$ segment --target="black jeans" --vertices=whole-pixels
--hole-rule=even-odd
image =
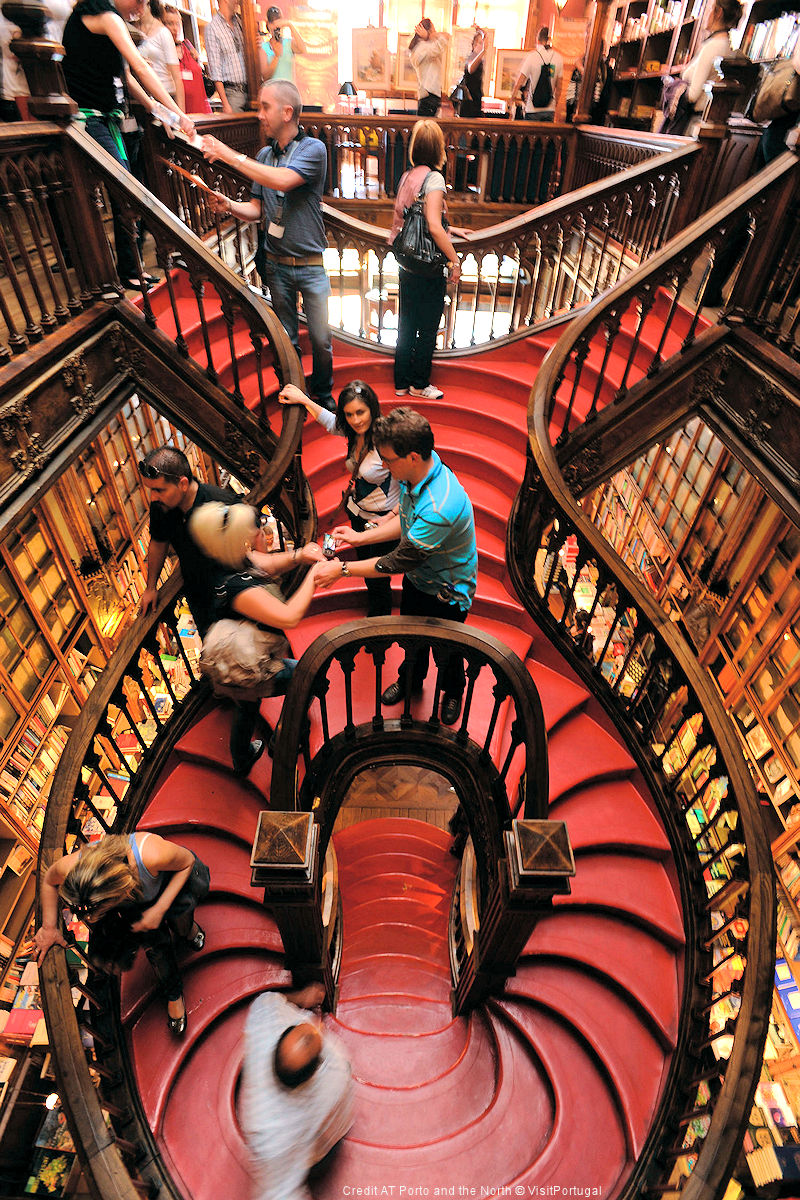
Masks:
[[[404,575],[400,608],[400,615],[408,616],[434,617],[464,623],[469,610],[461,609],[458,604],[441,601],[436,596],[420,590]],[[442,688],[444,697],[460,697],[463,693],[465,685],[464,661],[462,655],[436,651],[433,658],[440,670]],[[412,692],[421,690],[429,668],[430,650],[424,649],[412,657],[410,668],[412,672],[411,685]],[[409,659],[407,655],[397,674],[401,684],[405,684],[406,673],[409,669]]]
[[[364,579],[368,595],[367,617],[392,615],[391,575]],[[356,557],[362,561],[387,554],[397,546],[396,540],[356,547]],[[347,511],[353,529],[360,533],[365,528],[366,520]]]
[[[188,878],[168,909],[160,927],[144,938],[145,952],[156,976],[161,994],[167,1002],[179,999],[182,994],[182,979],[176,956],[174,938],[186,939],[190,935],[194,922],[195,909],[207,896],[210,889],[210,872],[208,866],[196,857]]]
[[[401,267],[399,271],[399,318],[394,371],[395,389],[424,388],[429,384],[437,333],[444,308],[446,281],[444,274],[431,277],[412,274]]]
[[[434,117],[438,114],[441,104],[441,96],[428,93],[424,96],[418,99],[418,104],[417,115],[423,117]]]

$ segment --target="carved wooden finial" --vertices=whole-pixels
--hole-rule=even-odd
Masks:
[[[63,46],[49,39],[45,31],[50,12],[43,0],[5,0],[1,8],[7,20],[20,28],[21,36],[13,40],[12,50],[22,65],[30,92],[28,105],[31,115],[49,120],[69,120],[77,111],[77,106],[67,92],[61,64]]]

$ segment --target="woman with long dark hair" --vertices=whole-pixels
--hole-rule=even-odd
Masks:
[[[312,400],[294,385],[286,385],[278,395],[282,404],[302,404],[310,415],[329,432],[347,439],[346,468],[351,475],[345,492],[344,508],[352,528],[360,532],[375,525],[395,512],[399,499],[399,485],[384,465],[372,442],[372,425],[381,414],[378,397],[370,385],[356,379],[343,388],[339,395],[336,413],[332,413]],[[391,580],[387,578],[365,579],[368,595],[368,616],[390,615],[392,609]],[[361,559],[387,553],[397,543],[393,540],[376,546],[357,548],[357,556]]]
[[[90,927],[88,958],[99,968],[114,973],[130,968],[139,945],[144,946],[167,1006],[168,1028],[178,1037],[186,1031],[186,1011],[174,939],[178,939],[194,950],[202,950],[206,935],[194,918],[195,907],[209,893],[209,869],[188,849],[149,832],[137,831],[127,836],[111,835],[57,860],[47,870],[41,886],[42,926],[36,931],[37,963],[41,963],[53,944],[67,945],[57,925],[61,902]]]
[[[715,75],[715,63],[731,52],[730,33],[738,24],[742,17],[743,9],[739,0],[718,0],[709,11],[708,30],[695,57],[683,68],[677,88],[673,90],[673,97],[665,114],[660,133],[692,136],[702,116],[706,102],[706,86]]]

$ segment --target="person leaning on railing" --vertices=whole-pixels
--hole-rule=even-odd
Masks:
[[[142,10],[142,0],[86,0],[79,0],[65,26],[63,40],[65,53],[63,68],[68,91],[79,107],[78,120],[84,123],[87,132],[126,170],[130,169],[122,137],[122,126],[129,96],[151,111],[155,100],[177,116],[179,127],[191,138],[194,134],[194,125],[174,101],[135,46],[123,18],[130,19]],[[139,261],[134,244],[117,207],[112,200],[118,274],[125,287],[139,289]],[[145,284],[156,282],[153,277],[144,275]]]
[[[399,500],[399,485],[382,461],[372,439],[372,426],[381,415],[380,404],[373,388],[363,381],[355,380],[345,386],[339,394],[336,413],[332,413],[309,398],[296,385],[286,385],[279,393],[280,404],[302,404],[309,414],[330,433],[346,438],[347,444],[346,468],[351,478],[343,493],[342,506],[354,529],[358,532],[373,528],[396,514]],[[368,617],[390,615],[392,608],[391,579],[366,577],[365,581],[368,595]],[[369,547],[356,547],[357,558],[362,559],[387,553],[396,545],[392,540]]]
[[[111,835],[57,860],[47,869],[40,887],[42,922],[34,937],[39,965],[54,944],[67,946],[58,926],[60,901],[90,928],[88,958],[97,969],[114,975],[132,967],[139,946],[143,944],[167,1006],[168,1026],[173,1035],[182,1036],[186,1028],[186,1011],[182,991],[182,982],[173,939],[178,937],[194,950],[202,950],[206,934],[194,919],[195,907],[208,895],[210,879],[208,867],[190,850],[154,834],[137,831],[127,836]]]

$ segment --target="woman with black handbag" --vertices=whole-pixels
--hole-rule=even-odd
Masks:
[[[396,396],[411,395],[428,399],[439,399],[444,393],[430,382],[433,355],[448,281],[458,283],[462,269],[446,223],[445,181],[442,172],[446,158],[443,134],[438,124],[430,118],[415,123],[409,145],[410,169],[402,177],[398,186],[392,225],[388,235],[389,244],[405,245],[411,221],[422,212],[414,232],[417,245],[408,253],[398,252],[399,278],[399,311],[394,373]],[[420,234],[422,240],[432,242],[433,255],[419,256]],[[454,233],[466,237],[466,231],[453,229]]]
[[[347,438],[346,468],[351,475],[341,499],[347,522],[358,532],[373,527],[396,512],[399,501],[399,484],[384,465],[372,440],[372,425],[381,414],[378,398],[371,385],[355,379],[343,388],[339,395],[336,412],[332,413],[308,397],[295,385],[287,385],[278,393],[281,404],[302,404],[310,415],[329,432]],[[365,579],[368,596],[368,617],[390,615],[392,609],[391,578]],[[357,557],[365,559],[388,553],[397,544],[393,541],[356,548]]]

